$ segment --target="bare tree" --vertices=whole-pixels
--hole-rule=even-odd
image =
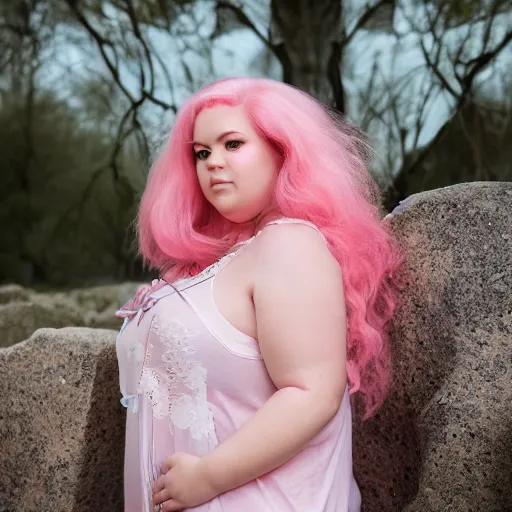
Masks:
[[[217,2],[217,9],[233,11],[239,23],[253,30],[281,64],[283,80],[301,88],[328,104],[332,104],[357,122],[375,138],[382,158],[378,161],[375,170],[382,186],[386,191],[386,203],[390,209],[411,191],[410,183],[420,183],[425,162],[468,103],[474,102],[478,96],[479,76],[493,66],[501,53],[507,50],[511,37],[510,31],[497,36],[510,18],[510,6],[507,0],[495,0],[484,3],[473,2],[384,0],[365,3],[331,0],[271,0],[267,32],[258,27],[255,16],[250,16],[246,3],[223,0]],[[354,54],[354,41],[363,46],[378,33],[387,33],[393,41],[386,41],[387,46],[370,55],[371,72],[366,81],[357,83],[359,68],[368,66],[368,60],[356,57],[352,66],[346,66],[347,56]],[[449,110],[443,123],[426,146],[423,141],[433,111],[446,94],[450,97]],[[390,73],[388,67],[401,65],[411,40],[417,49],[414,67],[409,67],[406,73]],[[477,165],[473,175],[465,175],[466,179],[497,179],[495,172]],[[400,29],[395,28],[394,17],[406,19],[408,27]],[[475,159],[482,153],[473,146]],[[388,51],[389,58],[383,59],[383,51]],[[347,90],[347,80],[353,83]]]
[[[149,146],[146,131],[140,120],[139,112],[145,103],[149,102],[165,110],[177,111],[172,98],[173,94],[172,82],[167,68],[154,50],[147,36],[147,27],[144,22],[149,19],[155,23],[163,24],[170,15],[165,3],[161,3],[163,9],[157,13],[152,11],[146,12],[143,7],[150,4],[142,3],[140,9],[136,10],[135,3],[130,0],[99,3],[82,2],[75,0],[64,0],[75,20],[95,43],[112,79],[116,83],[127,102],[128,107],[119,123],[116,143],[111,156],[110,165],[114,181],[119,179],[117,158],[126,139],[132,135],[136,136],[145,152],[149,154]],[[168,82],[171,102],[155,95],[157,67],[162,72]],[[133,92],[133,86],[128,85],[123,77],[130,74],[137,84],[137,90]]]
[[[425,172],[424,164],[437,149],[456,123],[461,123],[462,132],[468,111],[478,109],[485,111],[487,106],[496,102],[485,100],[485,93],[479,79],[482,74],[491,70],[495,76],[500,74],[499,70],[493,68],[499,56],[510,47],[512,32],[510,28],[510,13],[505,9],[511,5],[507,0],[497,0],[490,2],[486,9],[476,3],[468,4],[472,9],[457,10],[452,2],[436,0],[423,9],[421,17],[415,16],[403,8],[403,14],[411,28],[417,35],[424,61],[423,69],[428,71],[428,84],[423,91],[419,110],[416,114],[416,125],[412,128],[413,142],[402,155],[398,172],[394,173],[392,183],[387,190],[387,205],[390,209],[410,193],[408,185],[418,179],[418,175]],[[450,98],[451,112],[434,137],[423,147],[418,146],[419,137],[424,123],[424,112],[432,95],[447,94]],[[475,158],[473,162],[475,171],[467,179],[482,179],[497,180],[503,173],[500,169],[487,166],[483,173],[482,148],[471,139],[470,147]],[[407,128],[402,124],[402,139],[410,135]],[[464,137],[472,139],[470,133],[466,131]],[[510,80],[510,75],[498,79]],[[507,93],[502,100],[506,101]]]
[[[21,127],[23,138],[23,145],[20,149],[15,172],[7,172],[8,180],[3,189],[6,194],[14,194],[24,205],[24,214],[19,219],[21,223],[17,228],[17,239],[16,249],[24,263],[26,280],[30,280],[32,275],[40,271],[38,260],[27,242],[27,237],[35,220],[35,213],[30,199],[33,191],[34,159],[34,108],[38,85],[38,74],[48,58],[47,52],[55,29],[55,21],[51,15],[51,2],[44,0],[22,0],[15,3],[3,3],[0,8],[0,34],[2,45],[6,50],[0,62],[2,73],[2,106],[8,103],[12,111],[16,113],[17,124]]]
[[[144,129],[137,112],[148,103],[173,113],[179,104],[176,92],[184,83],[177,84],[176,71],[169,63],[170,38],[164,52],[155,43],[154,31],[173,37],[176,43],[172,58],[180,63],[188,91],[214,78],[209,41],[240,26],[250,29],[262,44],[263,54],[280,63],[283,81],[301,88],[350,117],[376,138],[381,157],[375,170],[385,191],[389,209],[410,192],[408,185],[422,174],[425,160],[468,102],[473,102],[478,95],[479,77],[492,67],[509,45],[512,32],[500,30],[506,23],[508,0],[488,0],[485,5],[474,2],[453,3],[447,0],[374,0],[363,4],[349,0],[274,0],[256,5],[246,0],[216,0],[217,28],[212,31],[201,31],[205,24],[199,13],[201,7],[207,13],[207,5],[197,1],[174,2],[119,0],[96,2],[65,0],[75,20],[94,41],[111,75],[130,104],[120,123],[118,140],[112,161],[115,175],[115,156],[128,134],[140,133],[141,140],[145,140]],[[363,46],[378,33],[387,33],[393,40],[370,57],[371,73],[364,84],[357,80],[361,68],[369,68],[368,60],[357,57],[356,47]],[[436,135],[425,145],[425,136],[434,106],[447,97],[448,112]],[[390,74],[388,67],[401,62],[410,42],[416,50],[416,66],[405,73]],[[384,50],[392,54],[386,61],[382,57]],[[397,17],[407,28],[397,28]],[[488,171],[474,175],[494,177]],[[198,67],[197,61],[209,63]],[[126,79],[128,69],[132,78]]]
[[[0,193],[0,222],[3,226],[0,253],[2,260],[1,280],[7,276],[29,285],[35,280],[48,280],[55,265],[66,260],[71,236],[79,254],[81,243],[86,248],[75,261],[104,250],[104,257],[117,260],[119,269],[134,269],[135,254],[131,245],[134,236],[127,230],[133,218],[137,195],[143,180],[134,176],[133,169],[140,171],[145,167],[141,157],[147,152],[144,139],[132,127],[118,134],[118,125],[131,104],[121,96],[119,85],[100,76],[96,80],[84,79],[84,75],[64,76],[74,70],[68,69],[56,77],[58,46],[63,36],[70,37],[70,32],[60,30],[74,21],[63,9],[62,0],[25,0],[15,3],[3,3],[0,7],[0,40],[5,51],[0,59],[2,70],[0,81],[0,114],[2,118],[2,143],[0,147],[0,162],[3,178]],[[70,92],[73,102],[66,103],[65,95]],[[116,240],[115,248],[108,245],[111,240]],[[114,133],[111,126],[114,120],[116,124]],[[70,269],[66,278],[73,276]]]

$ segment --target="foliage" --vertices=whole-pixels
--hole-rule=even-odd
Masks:
[[[109,164],[109,157],[115,138],[113,133],[95,129],[102,123],[80,123],[81,112],[71,108],[67,102],[58,99],[49,91],[36,97],[33,116],[37,121],[32,128],[33,153],[28,174],[24,168],[27,149],[17,103],[15,98],[0,111],[0,170],[5,179],[0,206],[0,224],[5,235],[1,240],[0,251],[2,262],[0,279],[12,279],[14,275],[21,281],[43,280],[62,285],[82,282],[91,277],[110,279],[128,278],[121,271],[136,257],[129,241],[133,235],[128,228],[135,214],[136,187],[140,188],[143,180],[137,177],[144,165],[136,151],[125,148],[119,158],[123,178],[114,180]],[[26,172],[30,186],[24,189],[18,177]]]
[[[136,278],[143,272],[134,250],[131,226],[154,148],[165,135],[182,100],[193,91],[216,78],[241,73],[234,65],[246,58],[245,73],[281,79],[301,88],[336,107],[368,133],[380,156],[374,163],[373,172],[386,194],[388,210],[410,194],[467,180],[512,180],[509,143],[511,132],[512,11],[509,0],[317,0],[311,3],[285,0],[21,0],[0,3],[0,172],[4,178],[0,192],[0,279],[68,285],[88,281]],[[243,39],[251,41],[251,47],[235,47]]]

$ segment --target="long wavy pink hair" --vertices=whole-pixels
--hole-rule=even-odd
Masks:
[[[233,78],[215,82],[194,94],[180,109],[167,144],[151,169],[140,207],[138,225],[140,251],[148,264],[159,269],[166,280],[171,282],[180,277],[194,275],[226,253],[234,244],[252,235],[248,224],[238,225],[223,218],[204,198],[196,176],[195,161],[191,146],[195,118],[202,109],[218,105],[244,106],[246,114],[260,134],[282,154],[282,163],[276,183],[272,201],[280,216],[309,220],[322,231],[342,269],[347,315],[347,370],[351,394],[358,392],[366,417],[371,416],[382,403],[387,393],[390,376],[390,357],[387,328],[395,307],[396,284],[393,275],[403,259],[390,231],[380,220],[380,193],[366,166],[367,148],[358,131],[350,127],[312,97],[293,87],[269,79]]]

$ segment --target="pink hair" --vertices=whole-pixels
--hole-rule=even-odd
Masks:
[[[194,275],[226,253],[235,243],[252,235],[247,224],[239,225],[224,219],[204,198],[196,178],[194,157],[191,146],[195,118],[202,109],[218,105],[243,105],[247,115],[255,127],[282,155],[282,164],[275,186],[273,202],[281,216],[311,221],[322,231],[342,269],[347,313],[347,371],[351,394],[358,392],[367,418],[373,414],[385,399],[390,381],[390,357],[387,329],[395,308],[396,283],[392,277],[402,260],[397,244],[388,228],[380,222],[380,193],[365,164],[365,144],[357,130],[348,126],[312,97],[294,87],[267,79],[233,78],[215,82],[194,94],[180,109],[167,144],[151,169],[140,207],[138,222],[140,251],[150,266],[158,268],[168,282],[186,275]]]

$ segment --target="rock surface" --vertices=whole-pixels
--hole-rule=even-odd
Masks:
[[[52,293],[39,293],[23,288],[18,285],[10,285],[0,286],[0,347],[6,347],[26,339],[39,328],[50,327],[55,328],[79,326],[119,330],[123,321],[115,316],[116,310],[134,295],[140,283],[127,282],[122,284],[101,286],[91,288],[74,290],[67,293],[62,292]]]
[[[512,510],[512,240],[512,183],[472,183],[454,186],[411,196],[395,210],[389,220],[405,251],[406,262],[402,270],[406,286],[402,296],[392,331],[395,362],[393,391],[378,416],[355,428],[354,439],[355,472],[363,492],[365,511],[438,512],[442,511],[493,512]]]
[[[83,315],[74,302],[69,300],[53,300],[43,295],[33,295],[24,301],[15,301],[0,305],[0,347],[7,347],[26,339],[39,328],[50,327],[56,328],[63,327],[84,325]]]
[[[122,479],[125,411],[119,404],[118,368],[115,353],[115,331],[79,328],[38,330],[29,340],[0,351],[0,437],[2,445],[0,452],[0,511],[23,512],[64,511],[75,512],[108,511],[122,511]]]
[[[124,304],[133,297],[141,283],[126,282],[119,284],[99,286],[88,288],[72,290],[68,295],[85,311],[94,311],[98,313],[102,313],[109,309],[114,310]]]
[[[27,301],[29,298],[29,293],[26,289],[19,285],[15,284],[11,284],[0,286],[0,304],[6,304],[10,302],[17,301]]]

